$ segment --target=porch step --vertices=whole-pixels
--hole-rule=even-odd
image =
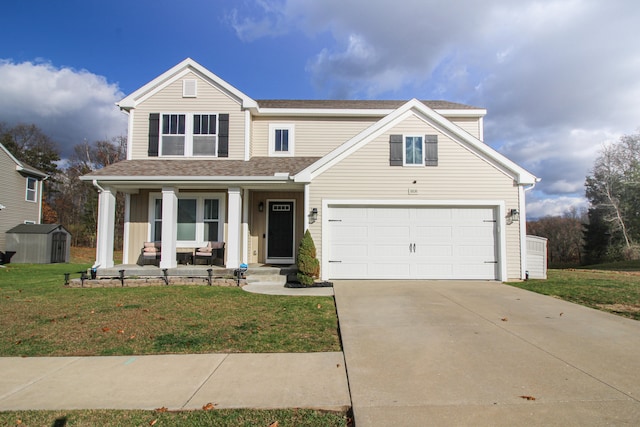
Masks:
[[[298,271],[295,266],[278,267],[264,266],[259,267],[249,267],[245,275],[247,284],[260,285],[283,285],[287,283],[287,275],[294,274]]]

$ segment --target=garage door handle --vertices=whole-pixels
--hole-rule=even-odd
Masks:
[[[327,262],[332,263],[340,263],[343,261],[337,260],[330,260]]]
[[[416,245],[414,242],[413,247],[413,251],[415,254],[416,250]]]
[[[484,263],[498,264],[497,263],[499,262],[495,261],[484,261]]]

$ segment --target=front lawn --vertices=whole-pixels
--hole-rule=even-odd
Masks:
[[[523,282],[508,283],[511,285],[543,294],[560,298],[565,300],[631,318],[640,321],[640,273],[637,268],[638,263],[632,264],[627,263],[616,266],[611,264],[599,266],[593,266],[581,269],[548,270],[548,280],[530,280]],[[632,271],[634,264],[637,271]]]
[[[245,292],[238,288],[178,285],[130,288],[67,288],[63,286],[65,272],[73,272],[72,277],[79,277],[79,272],[88,268],[89,264],[63,264],[43,265],[9,264],[0,270],[0,356],[68,356],[190,353],[263,352],[308,352],[341,351],[333,297],[298,297],[261,295]]]
[[[285,427],[346,426],[349,422],[347,414],[300,409],[278,410],[260,410],[240,409],[216,410],[205,411],[191,411],[169,412],[134,410],[84,410],[62,411],[14,411],[0,412],[0,426],[57,426],[76,427],[81,426],[92,427],[96,426],[107,427],[134,426],[178,427],[225,426],[267,427],[272,426]]]

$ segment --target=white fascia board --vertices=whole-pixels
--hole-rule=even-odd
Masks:
[[[334,165],[347,156],[413,114],[420,114],[442,132],[449,135],[452,139],[464,142],[476,152],[500,166],[513,175],[517,182],[522,185],[528,185],[536,182],[536,177],[470,134],[454,124],[418,100],[414,98],[385,117],[346,142],[342,145],[296,175],[295,182],[310,182],[315,177]]]
[[[272,182],[277,181],[290,182],[289,175],[264,176],[178,176],[106,176],[102,177],[90,176],[81,176],[79,180],[86,181],[90,181],[109,182],[114,181],[135,183],[136,182],[165,182],[169,181],[174,182],[225,182],[234,181],[241,182],[245,181],[262,182]]]
[[[437,113],[445,117],[478,117],[478,118],[486,116],[488,110],[484,109],[432,109]]]
[[[284,108],[259,108],[254,111],[254,116],[300,116],[298,117],[337,116],[354,117],[354,116],[377,117],[382,117],[388,115],[395,110],[389,109],[318,109]]]
[[[137,104],[141,102],[175,81],[189,72],[195,72],[200,74],[212,82],[240,100],[243,108],[257,108],[257,102],[210,71],[189,57],[169,70],[157,77],[116,104],[116,105],[125,110],[135,108]]]

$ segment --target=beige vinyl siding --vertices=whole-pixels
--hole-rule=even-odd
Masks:
[[[467,132],[476,138],[481,139],[481,122],[479,118],[461,118],[451,117],[453,118],[448,118],[449,120]]]
[[[141,190],[139,193],[130,195],[130,212],[129,235],[129,260],[123,260],[124,263],[137,263],[144,243],[148,239],[149,227],[149,220],[148,216],[149,208],[148,204],[149,198],[149,190]]]
[[[519,207],[519,191],[512,178],[488,163],[461,145],[435,130],[417,117],[410,117],[391,130],[372,141],[314,179],[310,186],[310,208],[317,207],[319,211],[318,220],[310,226],[320,258],[322,251],[321,225],[322,221],[322,201],[326,199],[365,200],[504,200],[506,209]],[[438,134],[439,163],[437,167],[411,166],[389,166],[389,138],[390,134]],[[507,274],[509,278],[520,278],[519,223],[506,226]],[[408,195],[409,188],[419,191],[417,195]]]
[[[251,156],[269,156],[269,123],[290,124],[295,125],[295,140],[294,155],[301,157],[307,156],[311,157],[324,156],[380,119],[378,118],[360,117],[352,118],[316,118],[282,117],[272,118],[256,117],[253,121]]]
[[[148,158],[148,122],[150,113],[204,113],[229,114],[229,159],[244,160],[244,128],[245,116],[241,108],[240,102],[222,90],[212,85],[193,73],[189,73],[183,77],[170,84],[154,95],[142,102],[132,111],[133,117],[133,128],[131,136],[132,152],[132,159],[141,159]],[[197,79],[197,98],[183,98],[183,79]]]
[[[37,187],[36,202],[32,202],[26,201],[26,177],[20,174],[16,169],[16,164],[4,151],[0,149],[0,181],[2,184],[0,187],[0,203],[6,207],[0,211],[0,250],[5,252],[5,232],[10,229],[20,224],[23,224],[25,220],[40,223],[39,210],[40,191],[41,185],[40,181],[37,182]]]

